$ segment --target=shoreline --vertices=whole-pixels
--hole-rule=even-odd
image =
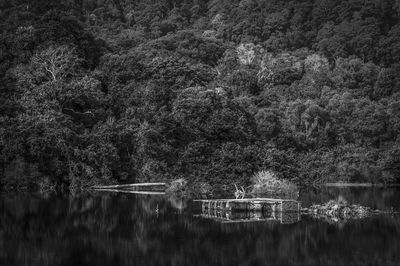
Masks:
[[[376,183],[350,183],[340,182],[336,182],[334,183],[325,183],[324,186],[329,187],[400,187],[400,184],[396,183],[392,184]]]

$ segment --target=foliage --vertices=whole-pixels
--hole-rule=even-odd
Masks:
[[[271,195],[269,194],[278,195],[291,197],[298,198],[298,190],[297,186],[293,183],[285,179],[278,178],[274,172],[270,170],[263,170],[258,172],[252,176],[252,184],[253,182],[251,193],[257,195],[266,195],[264,194]]]
[[[182,195],[186,195],[184,194],[188,193],[187,182],[184,178],[180,178],[172,181],[166,190],[166,193],[171,194]]]
[[[42,184],[43,188],[57,186],[79,187],[99,183],[185,178],[189,183],[230,186],[234,183],[249,186],[252,173],[269,168],[279,176],[303,184],[343,181],[356,182],[399,182],[400,100],[400,33],[399,4],[395,0],[357,1],[350,0],[258,1],[194,1],[140,0],[90,1],[11,0],[0,4],[0,160],[2,173],[0,182],[3,186],[24,188],[34,184]],[[24,165],[24,169],[35,169],[35,176],[12,173],[18,165]]]

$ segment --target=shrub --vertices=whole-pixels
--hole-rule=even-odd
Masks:
[[[176,194],[185,195],[188,191],[187,182],[184,178],[180,178],[172,181],[169,186],[166,190],[167,194]]]
[[[213,188],[209,183],[205,182],[201,182],[197,184],[196,184],[194,188],[194,191],[195,193],[200,195],[201,196],[209,196],[213,195]]]
[[[260,195],[260,194],[264,195],[277,196],[287,198],[297,198],[299,191],[295,184],[285,179],[281,179],[277,177],[277,176],[274,172],[269,170],[265,171],[264,170],[255,174],[252,178],[253,183],[251,193],[255,195]]]

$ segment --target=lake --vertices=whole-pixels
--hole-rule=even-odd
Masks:
[[[144,265],[148,266],[159,265],[183,266],[196,265],[333,265],[400,265],[400,216],[381,215],[363,219],[335,222],[318,219],[304,215],[286,223],[278,219],[268,221],[227,223],[222,223],[213,219],[197,216],[199,212],[190,201],[183,201],[176,199],[168,199],[163,196],[150,196],[97,192],[76,196],[46,196],[17,194],[13,195],[2,195],[0,203],[0,265],[69,265],[73,266],[86,265]],[[299,196],[303,206],[308,206],[313,203],[322,203],[340,196],[351,202],[385,210],[400,209],[400,188],[324,188],[302,190]]]

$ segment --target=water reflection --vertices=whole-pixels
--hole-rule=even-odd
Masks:
[[[219,199],[215,200],[197,200],[192,203],[192,205],[197,207],[195,217],[207,219],[222,223],[233,223],[256,222],[277,222],[283,224],[289,224],[299,222],[300,218],[301,203],[293,200],[262,200],[252,198],[254,199],[237,199],[223,200]]]
[[[0,203],[0,265],[170,265],[400,265],[400,219],[395,217],[381,216],[351,221],[341,227],[304,216],[298,222],[290,224],[281,224],[277,222],[237,223],[216,223],[207,219],[201,219],[192,216],[195,212],[187,202],[183,203],[176,199],[173,204],[159,196],[146,196],[124,195],[113,193],[100,193],[78,197],[51,197],[47,199],[33,196],[2,196]],[[324,196],[312,193],[308,198]]]
[[[282,224],[290,224],[298,222],[301,220],[300,212],[246,212],[237,212],[223,211],[208,209],[203,209],[200,214],[195,214],[194,217],[213,220],[214,221],[222,223],[234,223],[257,222],[276,222]]]

